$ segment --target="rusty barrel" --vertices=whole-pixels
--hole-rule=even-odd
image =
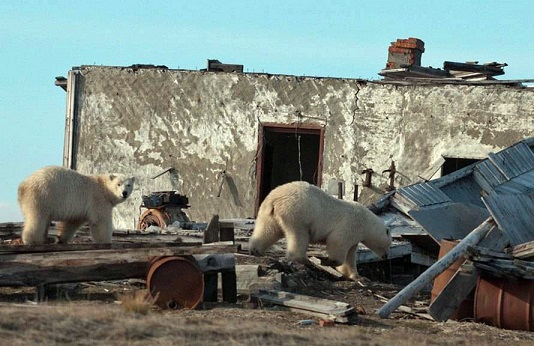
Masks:
[[[456,261],[450,267],[434,279],[433,287],[431,293],[431,301],[434,301],[465,260],[462,256]],[[475,291],[474,288],[460,305],[455,312],[451,315],[449,319],[458,321],[466,319],[473,318],[474,314],[474,297]],[[439,260],[443,257],[459,243],[458,239],[454,241],[442,239],[440,243]]]
[[[204,290],[204,286],[203,273],[192,256],[183,257],[177,256],[169,256],[167,257],[156,257],[151,261],[147,276],[147,287],[152,297],[156,299],[155,304],[164,309],[193,309],[202,301]]]
[[[475,321],[506,329],[532,331],[534,331],[534,280],[496,278],[498,277],[479,277],[477,283],[474,310]]]

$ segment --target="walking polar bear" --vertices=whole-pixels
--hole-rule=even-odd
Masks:
[[[330,261],[337,265],[336,269],[345,276],[354,280],[359,277],[356,266],[356,252],[359,242],[363,243],[380,257],[385,257],[392,240],[389,229],[377,216],[364,206],[358,203],[338,199],[328,194],[319,188],[306,182],[296,181],[279,186],[272,190],[261,204],[256,221],[255,228],[249,242],[249,252],[254,255],[262,255],[265,250],[281,238],[285,237],[287,242],[287,249],[286,256],[289,260],[307,263],[306,251],[309,243],[326,244],[326,249]]]
[[[36,171],[22,182],[18,188],[18,201],[25,220],[22,235],[23,244],[42,244],[48,241],[48,227],[51,221],[58,221],[58,243],[67,243],[72,237],[79,227],[86,223],[89,223],[92,238],[95,243],[111,243],[113,226],[112,221],[112,209],[131,195],[134,184],[134,178],[119,174],[83,175],[73,170],[57,166],[49,166]]]

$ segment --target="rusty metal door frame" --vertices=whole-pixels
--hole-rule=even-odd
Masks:
[[[317,185],[321,187],[322,181],[323,155],[324,145],[324,126],[316,124],[293,123],[289,124],[271,123],[263,123],[259,125],[258,134],[258,144],[256,166],[256,187],[255,210],[255,216],[256,216],[261,202],[260,199],[262,186],[262,182],[264,167],[263,168],[264,158],[264,132],[266,129],[271,132],[278,133],[295,133],[315,135],[319,136],[319,143],[317,173]]]

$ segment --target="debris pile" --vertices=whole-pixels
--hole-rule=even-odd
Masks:
[[[491,323],[496,319],[477,316],[477,298],[480,294],[480,283],[486,277],[533,281],[532,243],[534,236],[534,136],[519,142],[497,153],[490,153],[487,159],[475,163],[443,177],[429,181],[425,181],[401,188],[383,198],[373,206],[386,219],[392,218],[410,221],[417,230],[418,237],[414,238],[404,227],[395,227],[396,223],[392,222],[393,234],[412,242],[419,242],[426,237],[434,240],[436,244],[443,240],[459,240],[456,247],[429,267],[422,275],[408,285],[377,312],[384,319],[398,306],[429,284],[435,278],[446,270],[462,256],[467,259],[457,270],[430,305],[429,312],[436,321],[448,320],[475,287],[476,289],[474,316],[475,321]],[[534,296],[534,285],[524,284],[519,295]],[[526,310],[532,309],[533,301],[526,299]],[[500,304],[500,300],[490,299],[491,304]],[[500,312],[505,306],[500,306],[492,310]],[[517,329],[524,327],[514,325],[507,328]],[[499,292],[505,296],[511,292]]]
[[[476,61],[465,62],[465,63],[446,61],[443,64],[443,69],[430,67],[421,66],[421,60],[422,54],[425,50],[423,41],[417,38],[410,38],[406,39],[399,39],[395,42],[392,42],[388,50],[388,60],[385,68],[378,74],[392,80],[421,78],[428,79],[445,79],[449,81],[453,80],[491,80],[495,76],[504,74],[503,68],[508,65],[505,63],[491,62],[480,64]]]

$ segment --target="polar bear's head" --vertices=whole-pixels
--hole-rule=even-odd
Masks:
[[[107,186],[112,192],[119,202],[119,203],[123,201],[128,198],[131,194],[133,190],[135,178],[133,177],[128,177],[124,175],[120,174],[109,174]]]
[[[380,220],[381,226],[374,229],[370,233],[362,242],[365,246],[372,250],[378,257],[385,259],[391,244],[392,240],[392,236],[389,227],[384,225]]]

